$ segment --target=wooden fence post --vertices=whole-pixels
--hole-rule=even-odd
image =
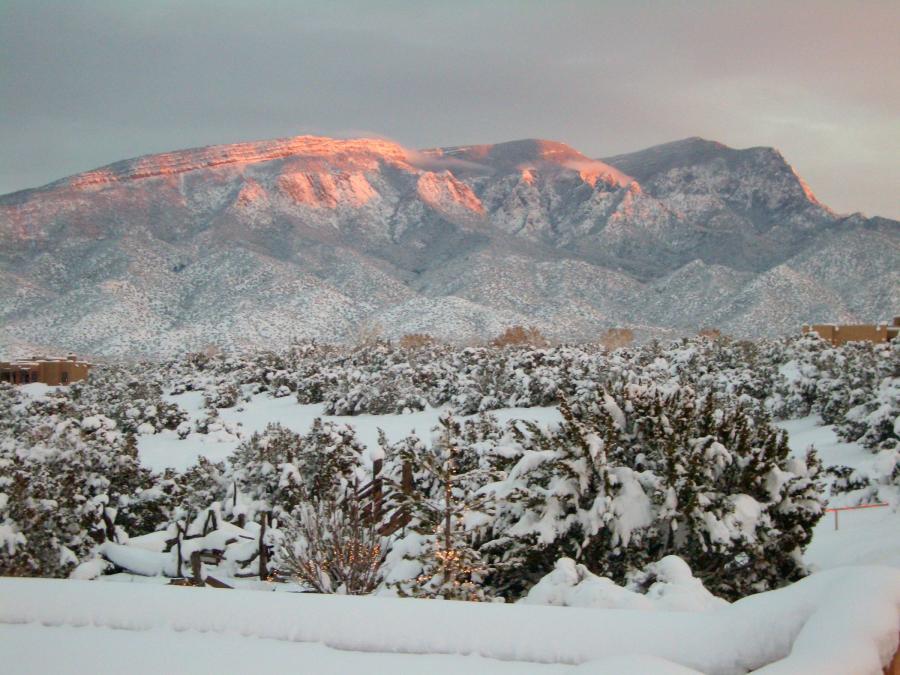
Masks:
[[[408,496],[413,493],[413,471],[411,462],[407,461],[403,463],[402,470],[401,488],[404,495]]]
[[[202,577],[200,551],[193,551],[190,558],[191,562],[192,576],[194,582],[199,586],[204,586],[205,584]]]
[[[214,511],[211,508],[208,512],[204,525],[203,532],[203,536],[206,536],[209,532],[214,530],[218,527],[217,523],[217,519]]]
[[[371,522],[374,524],[380,523],[382,516],[383,489],[381,473],[383,466],[383,459],[378,459],[373,462],[373,485],[372,494],[371,517]]]
[[[117,537],[114,524],[112,520],[109,516],[106,507],[102,507],[102,519],[104,523],[104,527],[105,531],[104,534],[107,541],[117,542]]]
[[[180,523],[176,523],[177,533],[176,541],[177,551],[177,566],[176,577],[182,577],[183,558],[182,551],[182,539],[185,532]]]
[[[259,539],[259,545],[258,560],[259,566],[258,570],[260,580],[266,580],[268,576],[268,560],[266,547],[264,541],[266,530],[268,515],[264,510],[261,515],[261,525]]]

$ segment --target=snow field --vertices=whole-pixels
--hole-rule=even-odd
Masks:
[[[22,672],[62,675],[81,675],[88,671],[96,675],[160,675],[222,675],[226,673],[315,673],[319,675],[342,675],[365,672],[371,675],[396,675],[404,673],[427,673],[431,675],[455,675],[459,673],[490,673],[498,675],[558,675],[573,669],[566,667],[489,660],[475,656],[385,654],[341,651],[320,644],[288,642],[214,633],[180,632],[162,629],[140,631],[64,626],[49,628],[36,624],[0,625],[0,643],[5,660],[22,666]],[[54,649],[47,649],[47,641],[52,641]],[[667,672],[646,670],[633,672]]]
[[[895,486],[882,486],[877,497],[889,506],[853,511],[844,511],[839,514],[839,529],[835,530],[834,513],[827,513],[814,529],[812,541],[804,554],[804,559],[815,571],[849,565],[888,565],[900,569],[900,493]],[[855,443],[849,443],[839,440],[831,426],[825,426],[816,414],[803,418],[776,423],[789,433],[789,442],[794,453],[801,455],[812,444],[825,465],[843,465],[852,467],[863,474],[872,475],[885,474],[885,468],[878,465],[881,456]],[[829,507],[852,505],[858,497],[853,492],[830,497]]]
[[[600,660],[642,655],[703,673],[737,674],[760,668],[760,673],[877,674],[896,651],[900,619],[900,571],[882,567],[859,567],[821,572],[786,588],[749,597],[717,610],[694,613],[591,609],[301,594],[233,592],[139,584],[106,584],[69,580],[0,578],[0,641],[6,654],[18,638],[23,624],[137,631],[147,635],[148,646],[169,641],[156,634],[191,631],[232,638],[256,638],[377,654],[460,655],[532,664],[592,664],[585,672],[624,672],[607,669]],[[22,650],[14,662],[25,672],[46,661],[48,655]],[[269,643],[236,639],[248,649],[265,654]],[[80,649],[67,644],[72,640],[62,639],[64,650]],[[482,672],[507,672],[492,665]]]

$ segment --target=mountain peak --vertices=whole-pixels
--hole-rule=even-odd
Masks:
[[[631,177],[602,161],[589,158],[565,143],[542,139],[522,139],[494,144],[485,144],[439,148],[423,151],[426,155],[454,160],[500,172],[515,172],[532,169],[561,168],[577,172],[584,181],[594,185],[600,180],[611,185],[623,187],[632,182]]]
[[[734,149],[720,142],[708,139],[698,136],[692,136],[686,138],[652,146],[648,149],[655,149],[659,151],[679,152],[700,151],[712,152],[733,150]]]
[[[676,166],[686,166],[703,163],[719,158],[729,158],[735,153],[740,152],[721,143],[697,137],[690,137],[682,140],[657,145],[635,152],[603,158],[603,161],[616,167],[640,181],[644,181],[659,173],[667,171]]]
[[[446,156],[455,157],[469,161],[479,161],[495,165],[506,164],[517,165],[530,162],[543,161],[562,164],[571,161],[589,161],[587,157],[568,145],[560,142],[541,139],[521,139],[502,143],[441,148],[442,153]]]
[[[692,176],[695,168],[704,167],[708,171],[721,176],[725,170],[752,183],[763,181],[758,188],[771,194],[779,192],[799,204],[806,203],[828,210],[815,196],[809,186],[776,148],[764,146],[736,149],[721,143],[697,137],[688,138],[658,145],[632,153],[608,157],[602,160],[630,175],[643,184],[649,184],[675,171],[687,170]]]

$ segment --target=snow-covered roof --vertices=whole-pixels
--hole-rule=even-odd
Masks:
[[[92,366],[90,362],[72,357],[58,357],[54,356],[46,357],[36,357],[29,359],[17,359],[7,362],[0,361],[0,365],[10,368],[31,368],[39,366],[44,363],[68,363],[79,366]]]

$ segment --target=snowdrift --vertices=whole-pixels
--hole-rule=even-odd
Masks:
[[[40,623],[46,626],[88,626],[135,631],[189,631],[326,645],[340,650],[401,654],[465,654],[507,661],[583,665],[579,672],[614,672],[615,663],[660,663],[656,672],[691,672],[737,674],[757,669],[766,674],[813,673],[820,675],[879,674],[895,653],[900,629],[900,571],[882,567],[856,567],[821,572],[784,589],[751,596],[720,609],[696,613],[573,608],[277,593],[257,593],[95,582],[0,578],[0,624]]]
[[[707,611],[727,606],[729,602],[715,596],[704,587],[701,580],[694,577],[688,565],[678,556],[670,555],[647,567],[642,576],[651,580],[650,584],[638,583],[623,587],[618,585],[611,579],[593,574],[584,566],[569,558],[562,558],[558,560],[553,571],[542,578],[519,603],[523,604],[612,609],[687,611]]]

